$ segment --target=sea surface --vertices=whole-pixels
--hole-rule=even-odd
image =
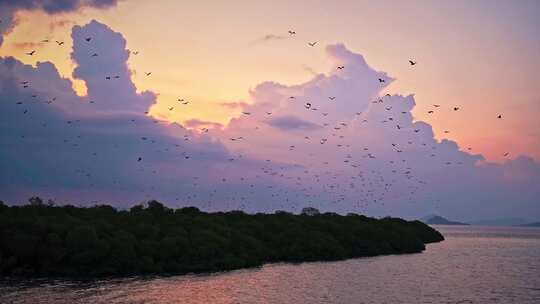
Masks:
[[[231,303],[453,303],[540,303],[540,228],[457,226],[433,226],[445,235],[446,241],[428,245],[425,252],[417,254],[383,256],[342,261],[293,264],[273,264],[258,268],[211,274],[164,277],[140,277],[83,282],[52,280],[28,281],[0,281],[0,303]]]

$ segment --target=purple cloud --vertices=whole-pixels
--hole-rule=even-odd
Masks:
[[[540,217],[538,206],[539,191],[532,185],[540,182],[540,164],[531,158],[521,157],[502,164],[486,163],[482,155],[474,155],[463,151],[456,142],[447,139],[435,140],[431,124],[415,120],[411,112],[416,105],[414,96],[387,95],[382,92],[393,78],[370,67],[361,56],[348,50],[341,44],[327,46],[326,51],[334,66],[328,74],[318,74],[305,83],[289,86],[273,82],[264,82],[250,92],[251,102],[243,111],[251,113],[231,120],[230,124],[222,133],[221,138],[233,138],[247,134],[251,135],[245,143],[227,142],[227,147],[232,150],[250,151],[256,155],[271,155],[273,160],[297,165],[296,169],[288,172],[295,180],[295,192],[300,193],[304,204],[344,212],[355,209],[374,215],[394,215],[414,217],[435,213],[466,220],[482,217],[498,217],[511,213],[515,216]],[[308,133],[288,132],[273,128],[268,113],[272,113],[271,117],[290,116],[322,127]],[[384,83],[379,82],[378,78],[385,79]],[[309,102],[311,107],[304,106]]]
[[[237,208],[241,201],[226,200],[214,205],[214,195],[229,196],[246,186],[239,182],[247,176],[255,176],[265,164],[242,155],[232,154],[217,140],[206,135],[192,132],[178,125],[154,120],[143,113],[155,102],[155,93],[149,92],[137,93],[126,63],[128,56],[123,37],[103,24],[93,21],[87,25],[74,27],[72,35],[74,42],[72,57],[77,65],[74,76],[84,81],[88,87],[88,96],[80,97],[75,94],[70,80],[61,78],[54,65],[47,62],[37,64],[35,68],[10,57],[0,59],[0,127],[4,130],[0,134],[0,190],[4,199],[22,202],[30,193],[58,199],[60,202],[107,201],[119,206],[151,198],[162,199],[172,205],[195,205],[206,209],[230,207]],[[93,50],[98,50],[103,58],[87,56],[88,43],[82,39],[87,35],[92,36]],[[266,183],[264,177],[250,181],[254,190]],[[108,72],[121,77],[108,80],[104,77]],[[213,124],[208,122],[193,121],[189,124]],[[255,194],[269,192],[267,188]]]

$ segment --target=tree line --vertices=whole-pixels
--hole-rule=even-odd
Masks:
[[[0,276],[52,276],[85,277],[146,274],[177,274],[219,271],[259,266],[265,263],[278,262],[328,261],[385,254],[414,253],[424,251],[426,243],[443,241],[442,235],[432,228],[418,221],[407,221],[396,218],[377,219],[355,214],[341,215],[330,213],[311,212],[297,215],[282,211],[271,214],[247,214],[241,211],[206,213],[194,207],[171,209],[156,201],[134,206],[128,210],[119,210],[107,205],[97,205],[92,207],[56,206],[52,203],[47,204],[38,198],[32,198],[29,205],[9,206],[0,201]]]

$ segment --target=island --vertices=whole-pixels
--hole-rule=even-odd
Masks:
[[[429,216],[420,220],[423,222],[429,225],[469,225],[468,223],[464,223],[455,221],[451,221],[441,216],[435,215],[431,216]]]
[[[134,206],[128,210],[118,210],[108,205],[98,205],[90,207],[78,207],[70,205],[55,206],[34,198],[31,204],[17,206],[0,203],[0,276],[7,277],[27,276],[32,277],[86,277],[123,276],[147,274],[180,274],[221,271],[260,266],[266,263],[284,262],[331,261],[388,254],[418,253],[424,250],[427,243],[438,242],[444,239],[438,231],[419,221],[408,221],[397,218],[387,218],[377,219],[355,214],[320,213],[311,209],[301,214],[278,211],[272,214],[247,214],[242,211],[206,213],[194,207],[171,209],[156,201]]]

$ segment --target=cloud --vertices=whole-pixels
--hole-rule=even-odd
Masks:
[[[283,116],[277,117],[271,119],[266,122],[267,124],[279,129],[284,130],[312,130],[322,128],[318,125],[301,119],[294,116]]]
[[[435,140],[431,124],[414,119],[412,112],[416,105],[414,96],[386,95],[385,90],[393,77],[368,65],[362,56],[349,50],[342,44],[328,45],[325,50],[331,65],[330,71],[313,75],[309,81],[294,86],[267,80],[249,91],[249,101],[225,103],[221,105],[246,112],[234,118],[225,127],[209,121],[189,120],[183,126],[153,119],[144,113],[156,102],[156,93],[149,91],[137,93],[127,61],[130,55],[123,35],[96,21],[72,28],[73,49],[71,57],[76,66],[72,76],[87,84],[87,96],[76,96],[69,79],[62,78],[53,64],[39,61],[34,68],[10,57],[0,58],[0,192],[5,200],[20,201],[35,194],[71,202],[98,200],[121,206],[144,199],[157,198],[172,206],[194,205],[208,210],[243,209],[253,212],[280,209],[296,211],[308,205],[331,211],[414,217],[435,213],[457,219],[489,218],[503,215],[540,217],[539,202],[540,164],[532,158],[521,156],[501,164],[489,163],[482,156],[465,152],[454,140]],[[213,127],[210,132],[191,132],[189,128]]]
[[[0,1],[0,47],[3,41],[3,36],[11,31],[15,24],[15,20],[14,19],[15,13],[21,10],[41,10],[51,15],[61,13],[76,11],[84,7],[90,7],[102,9],[108,8],[116,5],[118,0],[60,0],[62,1],[54,0],[19,0],[15,1]]]
[[[123,37],[103,24],[93,21],[86,25],[74,27],[72,32],[73,44],[72,58],[77,66],[73,75],[88,85],[88,96],[79,97],[74,93],[70,79],[62,79],[55,66],[48,62],[38,62],[35,68],[10,57],[0,58],[0,126],[3,131],[0,135],[0,190],[3,199],[22,202],[26,196],[35,194],[55,198],[61,202],[85,202],[97,200],[121,206],[145,199],[156,198],[166,201],[171,205],[196,205],[206,209],[223,208],[225,203],[237,209],[240,201],[229,200],[213,205],[213,195],[230,195],[241,189],[240,180],[248,176],[254,176],[265,163],[243,156],[231,154],[218,140],[207,135],[192,132],[179,125],[155,120],[143,113],[155,102],[155,94],[151,92],[137,93],[126,62],[128,55]],[[263,183],[266,178],[250,181],[254,188]],[[101,56],[95,57],[88,56],[90,50],[99,52]],[[190,121],[189,125],[202,124],[214,124],[210,122]],[[105,79],[108,74],[119,75],[119,79]],[[92,36],[91,44],[81,37]]]
[[[126,46],[126,41],[120,33],[112,31],[105,25],[94,20],[83,27],[79,26],[73,27],[72,36],[74,44],[71,57],[77,64],[72,76],[83,80],[86,84],[88,99],[94,101],[97,109],[107,112],[128,112],[144,113],[155,102],[156,94],[147,91],[137,95],[135,86],[131,80],[132,73],[127,64],[130,53]],[[89,44],[85,39],[89,37],[92,39]]]
[[[302,197],[301,204],[345,212],[356,209],[374,215],[393,215],[417,217],[432,213],[468,220],[481,217],[499,217],[508,214],[527,217],[540,217],[538,202],[540,191],[533,185],[540,183],[540,163],[528,157],[519,157],[502,164],[487,163],[482,155],[471,154],[462,150],[456,142],[447,139],[435,140],[431,124],[415,120],[411,112],[416,105],[413,95],[386,95],[384,91],[393,78],[369,66],[361,55],[351,52],[342,43],[325,47],[333,68],[326,74],[318,74],[305,83],[291,86],[269,81],[262,83],[250,92],[250,104],[243,109],[251,115],[242,115],[232,120],[219,136],[224,139],[244,136],[245,142],[224,142],[231,151],[245,151],[260,158],[271,157],[273,161],[294,164],[296,169],[287,171],[296,188],[291,191]],[[308,132],[293,132],[302,123],[323,126]],[[276,123],[291,128],[274,128]],[[283,122],[280,117],[294,117]],[[305,106],[308,102],[313,106],[308,110]],[[386,80],[381,84],[379,78]]]

